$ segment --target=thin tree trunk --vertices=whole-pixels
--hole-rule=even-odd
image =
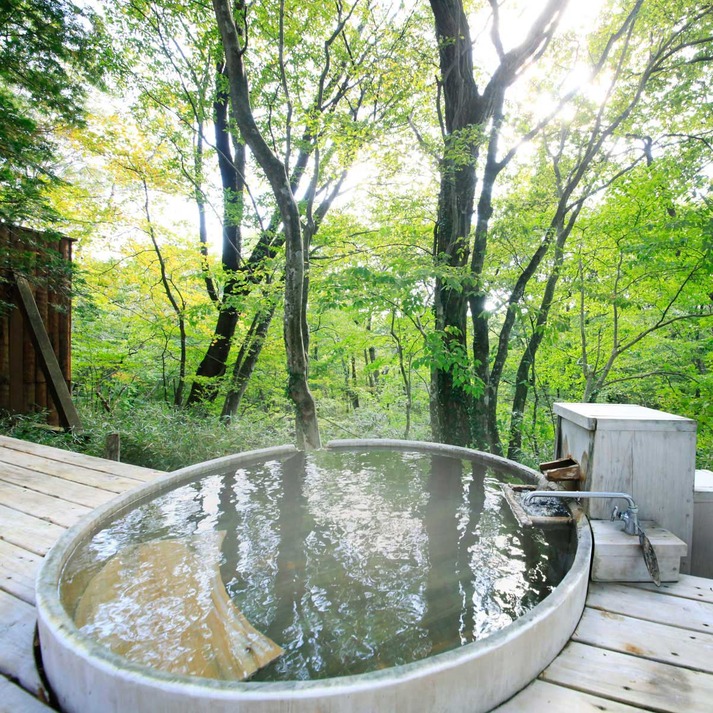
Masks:
[[[516,460],[520,458],[522,447],[522,428],[525,408],[529,391],[534,385],[535,374],[534,367],[536,355],[545,334],[545,330],[554,298],[555,290],[559,278],[564,255],[564,247],[575,221],[570,219],[567,229],[563,228],[559,230],[555,247],[553,267],[546,284],[545,289],[535,323],[532,335],[529,340],[520,360],[515,380],[515,388],[511,410],[510,428],[507,457]]]
[[[411,417],[413,401],[412,398],[412,389],[410,372],[406,367],[402,342],[395,329],[395,312],[392,312],[391,326],[390,333],[397,346],[397,353],[399,364],[399,368],[404,387],[404,394],[406,398],[406,406],[405,410],[406,422],[404,434],[405,439],[409,438],[411,426]]]
[[[276,309],[276,304],[273,302],[268,310],[262,312],[255,316],[241,347],[234,366],[230,387],[226,396],[221,415],[222,419],[228,422],[234,418],[247,388],[249,380],[253,373],[263,346],[268,330]]]
[[[178,322],[180,351],[179,362],[179,376],[174,395],[174,406],[181,406],[183,398],[183,391],[185,384],[187,353],[187,339],[185,325],[185,302],[181,294],[169,276],[164,258],[159,246],[151,216],[148,186],[145,177],[141,177],[145,199],[144,208],[148,228],[147,231],[159,263],[161,284]]]
[[[477,215],[474,238],[474,248],[470,268],[476,288],[469,297],[469,302],[473,334],[472,355],[475,374],[478,381],[479,394],[475,400],[472,424],[472,442],[475,447],[497,453],[501,452],[496,418],[498,381],[491,370],[490,354],[489,316],[486,306],[487,296],[483,289],[482,278],[487,250],[490,220],[493,212],[492,198],[495,182],[504,165],[497,160],[500,127],[503,119],[504,86],[497,94],[493,123],[491,127],[480,195],[478,200]]]
[[[203,136],[204,124],[200,119],[197,124],[194,170],[196,178],[194,193],[195,200],[198,212],[199,224],[199,238],[202,270],[207,294],[213,303],[218,303],[219,299],[214,281],[211,275],[208,260],[208,236],[206,214],[206,199],[202,188],[203,162],[203,148],[204,140]]]
[[[220,418],[228,421],[234,418],[254,370],[263,347],[268,330],[276,309],[276,303],[270,302],[269,307],[263,309],[255,316],[241,347],[233,369],[233,374]],[[308,223],[308,230],[313,238],[341,189],[346,173],[343,173],[330,192],[321,202]],[[265,258],[274,256],[277,246],[282,243],[275,237],[271,243],[261,237],[262,247],[258,246],[253,252],[249,260],[246,280],[255,272],[255,268],[264,262]],[[292,186],[293,192],[305,170],[309,156],[307,151],[301,150],[292,177]],[[275,216],[269,229],[262,235],[273,235],[278,220]],[[303,315],[303,328],[308,336],[305,311]],[[312,210],[310,206],[309,213],[312,216]],[[311,190],[309,196],[314,196]]]
[[[221,87],[221,79],[226,71],[223,64],[217,66],[216,97],[214,104],[215,134],[216,146],[223,193],[222,265],[228,277],[220,305],[216,324],[211,342],[197,370],[187,401],[189,405],[204,401],[212,401],[217,393],[216,378],[224,374],[238,318],[238,312],[234,299],[240,291],[241,286],[237,274],[241,258],[241,227],[243,208],[245,157],[244,146],[239,145],[233,159],[228,123],[228,96]]]
[[[349,396],[351,408],[355,410],[359,409],[360,405],[359,397],[357,389],[357,381],[356,358],[353,354],[349,359],[348,376],[347,389]]]
[[[445,151],[441,166],[441,180],[436,224],[434,230],[434,256],[437,267],[450,271],[462,270],[468,265],[470,229],[476,182],[477,141],[467,142],[467,158],[454,146],[468,127],[479,127],[483,119],[477,87],[474,81],[470,33],[467,19],[460,0],[430,0],[435,20],[445,109]],[[431,423],[434,438],[439,441],[465,446],[471,443],[470,425],[472,410],[472,400],[467,377],[463,372],[467,351],[467,294],[462,284],[454,288],[452,278],[437,275],[434,296],[435,328],[437,340],[432,376]]]
[[[258,129],[251,110],[249,90],[243,62],[244,47],[242,47],[229,0],[213,0],[213,5],[225,52],[227,73],[229,80],[232,112],[243,137],[270,184],[281,215],[286,249],[284,319],[284,335],[287,354],[288,392],[295,406],[297,446],[304,448],[319,448],[321,444],[314,400],[307,383],[307,356],[304,339],[303,320],[306,257],[298,208],[284,164],[274,155]],[[241,2],[237,7],[243,16],[246,8]]]

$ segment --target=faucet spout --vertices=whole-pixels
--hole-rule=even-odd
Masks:
[[[529,504],[532,499],[551,497],[569,499],[594,498],[619,499],[623,499],[627,501],[629,508],[637,508],[632,496],[626,493],[618,492],[571,491],[543,490],[541,491],[530,491],[525,494],[522,499],[525,504]]]

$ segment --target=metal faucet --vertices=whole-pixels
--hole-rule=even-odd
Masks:
[[[616,505],[612,510],[611,519],[621,519],[624,523],[624,532],[630,535],[636,535],[639,533],[638,508],[633,499],[629,494],[618,492],[570,491],[564,491],[545,490],[528,492],[522,496],[523,505],[528,505],[535,498],[547,498],[551,497],[567,499],[594,498],[617,499],[623,499],[627,501],[629,507],[622,513]]]
[[[556,491],[544,490],[527,492],[522,498],[523,505],[527,506],[534,497],[545,498],[551,497],[569,499],[592,498],[623,499],[627,501],[628,508],[622,513],[616,505],[612,511],[611,520],[619,519],[624,522],[624,533],[631,535],[638,535],[646,567],[656,586],[660,586],[660,571],[655,551],[648,538],[639,524],[638,517],[638,508],[633,499],[629,494],[617,492],[569,491]]]

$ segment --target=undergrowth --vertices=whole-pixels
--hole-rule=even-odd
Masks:
[[[112,432],[120,435],[120,460],[134,465],[169,471],[200,462],[246,450],[295,443],[294,418],[288,404],[283,411],[270,411],[254,407],[247,409],[229,424],[221,423],[215,414],[205,414],[195,410],[179,410],[165,404],[146,402],[117,404],[110,413],[78,398],[76,404],[83,426],[81,434],[49,429],[46,425],[46,413],[0,417],[0,433],[12,437],[104,458],[106,437]],[[327,400],[320,410],[319,419],[323,444],[333,439],[354,438],[406,438],[402,417],[370,406],[347,412]],[[410,430],[408,436],[411,440],[429,440],[428,429],[421,423]]]
[[[191,412],[179,411],[161,404],[147,403],[130,407],[117,407],[111,414],[83,407],[81,401],[77,405],[83,425],[82,432],[77,434],[50,430],[46,427],[44,414],[0,418],[0,431],[8,436],[100,457],[104,456],[105,442],[109,433],[120,434],[120,461],[135,465],[169,471],[199,462],[241,451],[293,442],[292,423],[289,414],[250,414],[250,418],[240,419],[228,425],[221,424],[215,417],[207,417]]]

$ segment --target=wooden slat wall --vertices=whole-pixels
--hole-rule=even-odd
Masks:
[[[19,307],[13,275],[9,267],[13,263],[11,258],[4,261],[0,285],[0,300],[14,305],[9,311],[0,309],[0,409],[16,413],[29,413],[41,410],[48,410],[48,424],[57,425],[61,422],[31,341],[28,329],[24,323]],[[61,294],[46,287],[42,279],[42,251],[55,250],[69,263],[72,258],[72,241],[68,238],[49,240],[41,234],[34,231],[0,224],[0,251],[4,257],[21,252],[35,253],[35,268],[27,274],[32,286],[32,292],[64,377],[69,385],[71,378],[71,303],[66,294]]]

